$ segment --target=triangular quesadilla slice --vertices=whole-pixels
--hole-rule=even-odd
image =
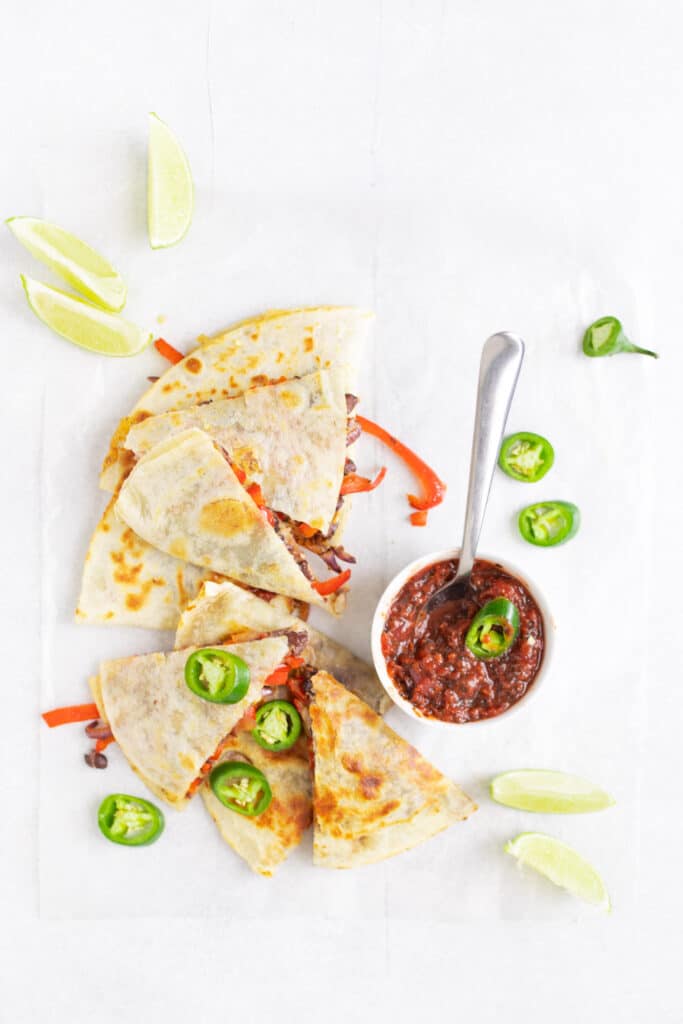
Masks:
[[[175,629],[181,609],[198,594],[200,585],[206,580],[222,580],[221,576],[207,569],[180,560],[148,544],[114,513],[115,498],[111,499],[93,534],[86,555],[76,618],[80,622],[127,625],[161,629]]]
[[[309,707],[314,747],[314,864],[332,868],[349,868],[382,860],[409,849],[472,813],[477,807],[460,788],[436,769],[414,748],[384,723],[378,715],[325,672],[318,672],[311,680],[312,699]]]
[[[200,788],[202,798],[222,837],[249,865],[255,872],[268,877],[299,843],[312,818],[312,782],[308,742],[302,735],[291,749],[277,753],[265,750],[253,739],[248,731],[241,730],[227,740],[219,762],[233,759],[246,760],[265,774],[272,791],[272,801],[264,813],[253,817],[244,816],[225,807],[216,797],[207,783]]]
[[[233,398],[218,400],[147,418],[130,429],[123,446],[139,460],[157,444],[192,427],[202,429],[227,452],[234,467],[245,474],[245,485],[259,488],[266,506],[318,531],[328,531],[335,513],[343,479],[346,456],[347,417],[345,393],[338,373],[321,371],[298,379],[253,389]]]
[[[262,509],[243,487],[224,452],[203,431],[193,428],[160,443],[138,462],[122,486],[115,506],[117,514],[138,534],[154,546],[171,555],[252,586],[282,594],[338,612],[345,601],[340,588],[328,597],[321,596],[317,589],[326,585],[316,582],[304,556],[290,539],[277,517]]]
[[[251,388],[324,370],[334,367],[341,374],[341,385],[345,391],[353,392],[362,348],[371,330],[373,314],[346,307],[321,307],[295,310],[275,311],[242,322],[211,338],[201,339],[201,346],[171,367],[146,391],[129,416],[122,420],[113,437],[102,469],[100,484],[104,490],[115,492],[130,469],[132,457],[122,446],[132,426],[149,416],[237,395]]]
[[[248,639],[277,631],[307,632],[308,640],[300,655],[307,664],[330,672],[345,686],[382,715],[393,705],[371,666],[341,644],[311,627],[276,601],[268,602],[228,581],[218,582],[209,581],[202,585],[196,598],[188,604],[180,616],[175,641],[175,648]]]
[[[250,671],[249,687],[243,699],[234,704],[214,703],[195,694],[185,682],[185,665],[194,648],[166,653],[156,653],[102,662],[97,680],[91,686],[102,720],[106,722],[130,765],[154,794],[178,809],[184,807],[194,794],[221,753],[225,742],[237,723],[260,697],[267,680],[290,653],[287,638],[275,637],[242,644],[220,645],[245,661]]]

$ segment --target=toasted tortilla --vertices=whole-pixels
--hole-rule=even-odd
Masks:
[[[310,714],[314,746],[314,864],[331,868],[348,868],[376,862],[405,851],[470,815],[477,807],[460,788],[436,769],[414,748],[384,723],[379,716],[326,672],[318,672],[311,681],[312,691]]]
[[[122,447],[131,427],[150,416],[240,394],[248,389],[284,379],[291,379],[333,367],[339,372],[341,384],[345,391],[353,391],[361,350],[370,331],[373,318],[371,313],[347,307],[321,307],[295,310],[272,311],[261,316],[243,321],[210,338],[202,339],[203,343],[181,361],[170,367],[143,395],[130,414],[122,420],[115,432],[102,468],[100,487],[115,492],[131,468],[133,456]]]
[[[93,696],[102,717],[106,721],[129,764],[153,793],[177,809],[183,809],[193,794],[187,792],[203,768],[250,706],[259,699],[266,679],[281,663],[289,650],[286,638],[276,637],[241,644],[223,645],[246,662],[250,670],[250,683],[246,696],[236,704],[220,704],[207,701],[193,693],[186,684],[184,674],[185,663],[193,648],[167,653],[157,653],[102,662],[97,679],[90,682]]]
[[[148,544],[114,513],[115,498],[111,499],[92,536],[85,559],[80,595],[75,615],[78,622],[129,625],[170,630],[176,627],[181,609],[196,596],[202,583],[207,580],[221,580],[221,575],[180,560]]]
[[[345,686],[380,714],[386,713],[392,703],[378,679],[372,667],[340,644],[310,626],[274,602],[267,602],[227,581],[219,583],[209,581],[202,585],[196,598],[181,613],[175,640],[176,647],[221,643],[229,639],[245,639],[283,629],[308,632],[308,643],[301,655],[307,663],[329,671]]]
[[[160,443],[138,462],[122,486],[115,506],[117,514],[139,535],[155,547],[173,556],[255,587],[268,590],[338,611],[343,603],[343,594],[337,594],[328,600],[320,596],[300,569],[294,557],[239,481],[227,460],[208,435],[193,427]]]
[[[302,736],[290,750],[275,753],[262,749],[247,731],[241,731],[229,739],[219,763],[237,757],[246,758],[264,773],[270,785],[273,796],[270,805],[263,814],[253,817],[244,816],[225,807],[214,795],[208,782],[200,787],[201,796],[222,837],[255,872],[270,878],[275,869],[300,842],[312,819],[312,782],[307,740]]]
[[[322,371],[299,379],[253,389],[241,395],[147,418],[131,428],[123,444],[139,458],[168,437],[194,427],[204,430],[229,454],[232,463],[245,473],[247,484],[259,484],[267,506],[318,530],[327,531],[334,515],[344,472],[347,420],[345,394],[339,374]]]

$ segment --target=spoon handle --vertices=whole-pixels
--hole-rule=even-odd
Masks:
[[[489,337],[483,346],[481,359],[464,531],[457,578],[470,574],[472,570],[489,494],[509,410],[524,356],[524,341],[518,336],[509,332],[500,332]]]

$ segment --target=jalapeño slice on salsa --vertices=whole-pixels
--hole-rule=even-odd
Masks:
[[[559,545],[572,538],[580,527],[580,512],[577,506],[569,502],[556,500],[554,501],[540,502],[526,507],[519,513],[518,522],[520,532],[523,538],[536,546],[547,547]]]
[[[498,462],[501,469],[509,476],[516,480],[524,482],[535,482],[541,479],[552,467],[554,460],[554,449],[548,440],[540,435],[530,432],[518,432],[505,439],[501,448]]]
[[[273,700],[262,705],[256,713],[255,727],[252,731],[252,736],[260,746],[267,750],[278,752],[290,749],[297,740],[301,732],[302,723],[300,714],[292,703],[284,700]]]
[[[262,814],[268,807],[272,798],[271,788],[263,772],[248,762],[236,761],[227,761],[221,763],[212,770],[210,777],[210,786],[216,797],[226,808],[246,816],[256,816]]]
[[[519,630],[520,620],[518,609],[512,602],[504,598],[497,598],[484,605],[475,616],[470,625],[465,638],[466,647],[476,658],[487,660],[499,657],[508,651],[514,642]]]
[[[164,817],[160,809],[145,799],[123,794],[111,794],[102,801],[98,811],[98,825],[103,835],[113,843],[128,846],[136,846],[149,845],[158,839],[164,829]]]
[[[248,665],[236,655],[219,648],[203,648],[194,652],[189,656],[185,665],[185,680],[189,688],[197,695],[208,701],[217,703],[232,704],[236,703],[244,697],[249,687],[250,673]]]

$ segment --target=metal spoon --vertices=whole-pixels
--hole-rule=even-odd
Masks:
[[[420,613],[416,625],[417,636],[424,631],[430,614],[445,603],[461,599],[468,591],[478,543],[493,477],[508,414],[524,356],[524,341],[518,336],[509,332],[500,332],[489,337],[483,346],[481,358],[465,521],[462,544],[456,575],[431,596]]]

